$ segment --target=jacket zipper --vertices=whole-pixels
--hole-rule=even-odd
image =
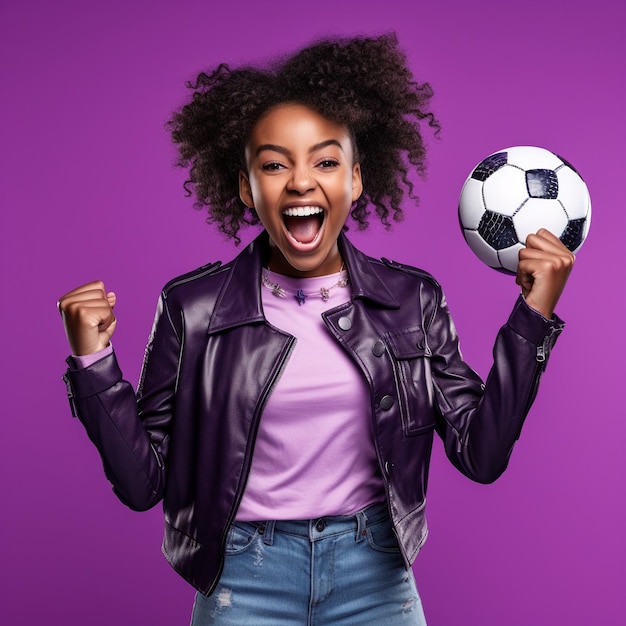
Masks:
[[[62,378],[66,386],[66,390],[69,403],[70,404],[71,414],[73,418],[78,418],[78,411],[76,403],[76,400],[72,384],[69,376],[66,372]]]
[[[217,575],[207,592],[208,595],[213,592],[221,576],[224,565],[224,557],[227,534],[234,519],[244,493],[248,478],[251,464],[251,460],[259,427],[261,414],[268,398],[283,370],[290,354],[296,342],[296,338],[290,335],[288,341],[284,350],[278,361],[278,366],[274,371],[269,383],[264,390],[257,404],[253,417],[251,437],[248,438],[244,461],[243,474],[244,478],[235,496],[235,501],[227,519],[222,535],[220,543],[220,562]]]
[[[542,343],[537,346],[536,351],[536,363],[533,375],[533,379],[525,407],[524,416],[528,414],[536,396],[541,376],[546,367],[546,363],[551,347],[552,336],[557,333],[557,329],[552,328],[544,337]],[[524,421],[522,418],[515,440],[519,439]]]

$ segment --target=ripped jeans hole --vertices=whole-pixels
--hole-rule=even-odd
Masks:
[[[218,591],[215,597],[215,608],[212,614],[212,618],[222,614],[225,609],[232,607],[232,589],[225,588]]]
[[[259,543],[255,548],[254,553],[254,565],[257,566],[261,566],[263,562],[263,558],[264,556],[262,544]]]
[[[404,602],[402,606],[402,612],[404,613],[408,613],[412,611],[414,607],[416,600],[415,598],[410,598]]]

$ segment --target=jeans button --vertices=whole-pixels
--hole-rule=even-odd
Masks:
[[[325,520],[324,519],[320,519],[316,524],[316,530],[319,532],[321,532],[326,528],[327,524]]]

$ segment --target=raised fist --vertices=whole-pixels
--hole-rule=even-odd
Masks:
[[[76,288],[61,297],[58,302],[58,308],[62,318],[69,343],[73,354],[79,356],[93,353],[103,349],[108,345],[116,326],[116,320],[113,310],[117,299],[113,292],[106,292],[103,281],[94,281]]]

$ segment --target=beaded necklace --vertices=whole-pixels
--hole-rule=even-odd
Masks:
[[[319,296],[324,301],[328,301],[331,290],[337,287],[346,287],[349,283],[349,277],[344,265],[342,264],[340,271],[340,276],[336,283],[328,287],[322,287],[317,290],[309,292],[299,289],[294,292],[286,289],[279,284],[270,280],[269,275],[269,270],[264,268],[262,276],[262,282],[263,286],[271,290],[273,295],[280,298],[285,298],[291,294],[297,301],[301,307],[309,296]]]

